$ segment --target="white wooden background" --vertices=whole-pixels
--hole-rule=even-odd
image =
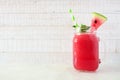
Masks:
[[[44,63],[51,60],[51,58],[53,62],[57,60],[57,61],[62,63],[65,59],[67,64],[68,62],[69,64],[71,57],[72,59],[72,39],[74,31],[73,31],[72,27],[72,23],[69,13],[68,15],[68,11],[71,7],[72,8],[75,16],[76,16],[79,23],[83,23],[89,25],[90,25],[91,16],[90,13],[95,11],[103,14],[107,16],[108,17],[108,21],[98,30],[98,35],[101,39],[100,44],[100,54],[109,53],[119,53],[120,51],[120,31],[119,33],[120,27],[120,0],[0,0],[0,62],[6,63],[17,62],[24,62],[37,63],[41,62],[42,59]]]

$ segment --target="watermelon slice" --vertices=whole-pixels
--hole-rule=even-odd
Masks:
[[[92,20],[91,24],[92,30],[97,30],[107,19],[108,18],[103,15],[99,13],[93,12],[92,15],[93,19],[92,17]]]

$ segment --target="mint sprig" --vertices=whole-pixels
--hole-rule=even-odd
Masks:
[[[89,30],[90,26],[87,26],[83,24],[81,24],[80,28],[80,32],[87,32]]]

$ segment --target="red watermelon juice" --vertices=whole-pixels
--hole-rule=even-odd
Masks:
[[[73,40],[73,60],[74,68],[78,70],[81,70],[94,71],[98,68],[99,62],[99,46],[98,39],[96,35],[97,34],[91,33],[78,33],[80,34],[75,34]]]

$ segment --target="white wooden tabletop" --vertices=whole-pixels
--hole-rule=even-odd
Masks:
[[[8,65],[0,65],[0,79],[3,80],[120,80],[120,64],[119,66],[117,65],[112,65],[102,64],[99,69],[95,72],[84,72],[75,70],[71,65],[55,64],[57,65],[31,65],[23,64],[25,65],[17,64],[10,64]]]

